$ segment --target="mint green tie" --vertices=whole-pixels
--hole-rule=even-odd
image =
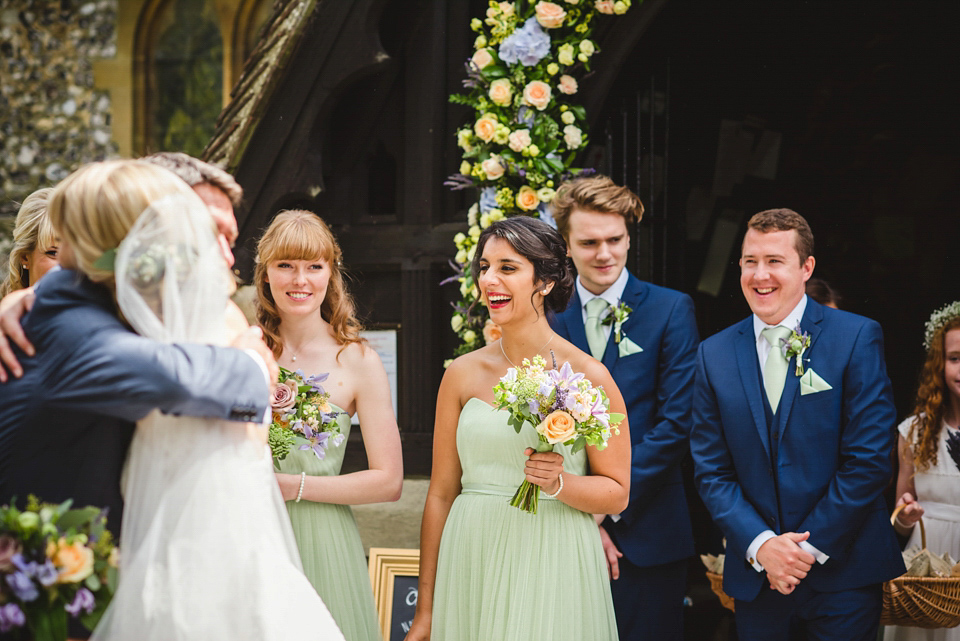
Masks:
[[[591,300],[586,304],[587,318],[585,324],[585,330],[588,344],[592,356],[598,360],[601,360],[606,347],[607,339],[602,326],[603,314],[609,308],[609,304],[603,299],[598,297]]]
[[[789,328],[782,326],[764,328],[761,334],[771,347],[770,351],[765,362],[763,373],[763,381],[768,400],[773,412],[776,413],[781,397],[788,367],[788,360],[784,357],[781,345],[781,339],[785,339],[792,333]]]

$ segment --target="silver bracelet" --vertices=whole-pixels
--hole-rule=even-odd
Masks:
[[[553,499],[557,497],[563,489],[564,485],[563,480],[562,473],[558,474],[559,486],[555,493],[551,494],[545,494],[546,497]]]
[[[306,473],[301,471],[301,479],[298,494],[295,500],[297,503],[301,501],[303,491],[305,482],[305,477]]]

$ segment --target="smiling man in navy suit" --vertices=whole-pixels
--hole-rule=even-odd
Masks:
[[[788,209],[775,209],[758,213],[749,221],[740,259],[742,291],[753,315],[701,343],[698,355],[691,444],[699,493],[728,540],[723,589],[735,599],[738,634],[740,641],[806,639],[849,641],[875,641],[881,608],[881,583],[905,571],[882,494],[890,478],[896,413],[886,372],[881,327],[872,320],[822,306],[805,295],[803,287],[814,271],[813,235],[804,217]]]
[[[549,320],[556,332],[602,362],[614,377],[628,408],[632,445],[631,493],[628,508],[619,515],[597,515],[609,569],[620,640],[683,640],[683,602],[686,590],[687,560],[693,552],[692,529],[679,465],[688,450],[695,353],[698,341],[692,301],[687,295],[638,280],[625,268],[631,239],[627,225],[641,218],[644,207],[636,195],[603,176],[576,179],[561,186],[550,207],[578,273],[576,291],[566,311]]]

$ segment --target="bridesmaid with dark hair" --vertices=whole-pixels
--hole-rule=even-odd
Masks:
[[[431,480],[422,523],[418,606],[408,641],[429,639],[467,641],[549,639],[553,641],[615,641],[617,634],[607,570],[594,513],[620,513],[626,506],[629,493],[630,439],[626,420],[602,452],[591,446],[576,453],[561,444],[552,452],[536,453],[537,432],[527,423],[518,435],[508,422],[509,412],[494,409],[493,387],[510,368],[539,354],[551,363],[551,352],[559,366],[565,362],[608,393],[612,412],[627,414],[620,393],[604,366],[553,332],[545,313],[564,310],[574,288],[574,276],[562,237],[545,223],[533,218],[518,216],[494,223],[481,234],[472,267],[474,278],[493,321],[502,329],[502,339],[456,359],[447,370],[438,394]],[[509,505],[511,497],[524,479],[541,488],[539,511],[533,516]]]

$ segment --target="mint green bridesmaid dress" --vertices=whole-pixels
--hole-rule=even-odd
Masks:
[[[298,503],[291,501],[286,502],[296,540],[300,551],[304,572],[326,605],[347,641],[379,641],[381,637],[364,550],[351,508],[346,505],[302,501]],[[351,427],[350,417],[344,412],[338,419],[344,439],[340,446],[327,448],[324,460],[320,460],[310,451],[292,450],[280,464],[280,472],[299,475],[303,471],[312,476],[332,476],[340,473]]]
[[[508,423],[508,413],[473,397],[463,408],[458,423],[457,446],[462,468],[462,491],[452,505],[441,537],[434,601],[431,641],[528,641],[536,639],[555,641],[616,641],[618,637],[606,565],[596,523],[591,515],[540,494],[538,515],[529,514],[509,505],[510,499],[524,478],[525,448],[535,446],[538,436],[529,424],[518,435]],[[563,455],[565,470],[580,475],[588,473],[586,450],[574,454],[562,444],[555,449]]]

